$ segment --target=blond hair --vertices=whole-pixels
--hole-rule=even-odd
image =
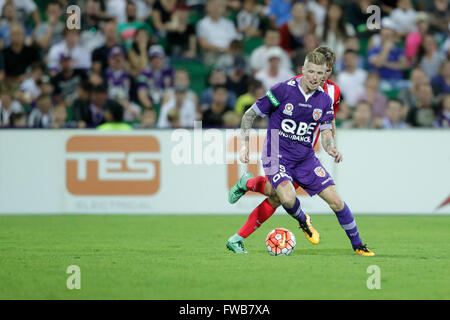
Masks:
[[[329,48],[325,46],[321,46],[313,50],[314,52],[318,52],[324,55],[326,59],[326,63],[329,65],[334,65],[336,58],[336,56],[334,52]]]
[[[310,52],[307,54],[304,62],[304,65],[305,67],[308,62],[318,65],[323,65],[327,63],[326,57],[321,53],[314,50],[315,51]]]

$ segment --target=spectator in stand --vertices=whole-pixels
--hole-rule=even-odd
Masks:
[[[73,119],[75,121],[78,128],[85,128],[87,124],[83,119],[88,119],[88,111],[90,107],[91,95],[92,95],[93,87],[91,83],[87,81],[84,81],[78,86],[77,91],[77,97],[73,103],[71,107],[72,107]]]
[[[156,125],[157,115],[156,111],[153,109],[144,109],[142,112],[140,123],[135,125],[135,128],[140,129],[146,129],[155,128]]]
[[[63,105],[56,105],[53,110],[51,126],[51,128],[56,129],[66,128],[69,127],[67,123],[68,118],[67,111],[66,107]]]
[[[203,112],[202,121],[202,125],[205,127],[224,127],[224,120],[223,118],[228,109],[226,104],[228,91],[225,86],[218,85],[214,89],[213,98],[212,102],[210,106],[207,110]]]
[[[357,56],[357,68],[366,69],[365,66],[365,57],[360,55],[360,42],[358,37],[356,36],[351,36],[353,37],[348,37],[345,41],[345,51],[350,50],[356,52]],[[334,69],[336,73],[337,73],[341,72],[344,68],[344,57],[342,56],[341,58],[336,60],[335,66]]]
[[[249,79],[249,77],[246,72],[247,68],[246,62],[244,56],[237,55],[239,56],[235,56],[233,66],[229,72],[228,71],[226,86],[228,90],[232,92],[237,96],[244,94],[247,90]]]
[[[25,26],[30,16],[31,16],[35,26],[41,24],[41,17],[37,6],[34,0],[0,0],[0,12],[2,11],[3,7],[9,3],[12,3],[16,9],[18,13],[18,21],[21,25]]]
[[[148,65],[148,53],[152,43],[150,36],[147,30],[143,28],[136,30],[133,39],[134,39],[130,48],[127,53],[128,60],[130,64],[130,73],[135,76],[142,72]]]
[[[371,107],[371,116],[380,118],[384,117],[387,103],[387,99],[385,95],[379,90],[380,86],[380,79],[377,73],[369,73],[366,79],[365,84],[365,89],[361,95],[357,99],[358,102],[364,101],[368,103]]]
[[[426,34],[424,37],[421,47],[420,47],[418,56],[419,60],[419,64],[427,76],[431,79],[438,75],[440,66],[444,59],[440,54],[438,50],[435,38],[432,34]]]
[[[12,114],[22,112],[24,111],[22,106],[18,100],[14,99],[14,93],[10,86],[6,83],[1,83],[0,86],[0,127],[10,127],[10,119]]]
[[[114,46],[110,51],[108,57],[108,67],[105,73],[105,82],[108,87],[108,99],[122,99],[129,100],[130,92],[131,81],[131,77],[127,71],[126,67],[126,63],[125,56],[123,49],[119,46]]]
[[[9,80],[19,84],[26,76],[26,71],[34,62],[38,62],[40,58],[39,56],[39,52],[34,46],[28,46],[24,44],[25,31],[22,25],[15,23],[11,25],[10,40],[10,46],[4,49],[3,50],[4,67],[5,75]]]
[[[405,36],[411,32],[414,32],[416,29],[415,25],[416,21],[416,14],[417,14],[412,5],[411,0],[397,0],[397,7],[391,12],[390,17],[392,21],[397,27],[397,31],[401,37]]]
[[[238,97],[234,110],[236,114],[242,116],[246,112],[248,108],[250,108],[255,101],[265,95],[265,90],[263,86],[261,81],[253,79],[249,81],[247,93],[244,94]]]
[[[280,47],[282,48],[292,56],[295,51],[302,48],[304,45],[304,36],[309,33],[312,32],[313,28],[311,23],[308,18],[308,15],[305,4],[300,2],[297,2],[292,5],[291,13],[292,17],[288,22],[281,26],[279,30],[281,38]]]
[[[213,99],[214,89],[218,86],[222,86],[226,87],[227,79],[226,73],[220,69],[213,69],[209,76],[208,81],[209,86],[202,93],[200,101],[200,111],[203,112],[207,110],[211,106]],[[227,92],[227,98],[226,105],[228,109],[232,109],[236,102],[237,96],[232,92]]]
[[[119,45],[120,45],[119,40],[117,29],[117,24],[113,19],[109,19],[101,24],[102,32],[105,38],[105,41],[103,45],[93,50],[92,55],[92,72],[99,76],[103,76],[108,66],[109,53],[111,49]]]
[[[135,33],[139,29],[145,29],[150,36],[153,32],[153,31],[148,24],[137,19],[137,12],[136,8],[137,8],[136,4],[132,1],[128,1],[126,5],[126,14],[127,18],[126,22],[118,25],[118,30],[119,36],[121,41],[127,49],[132,45]]]
[[[250,60],[250,64],[253,74],[254,74],[264,68],[266,64],[266,54],[269,49],[276,47],[281,48],[279,47],[280,41],[280,35],[279,30],[270,28],[266,30],[264,37],[264,45],[257,48],[251,53]],[[289,56],[285,51],[280,51],[282,52],[281,63],[283,69],[292,69],[292,63]]]
[[[427,1],[426,5],[427,5],[425,10],[430,13],[430,18],[431,32],[436,33],[439,35],[442,35],[442,37],[448,37],[448,29],[449,27],[448,24],[450,20],[449,0],[433,0],[431,1]]]
[[[11,25],[15,23],[21,24],[18,20],[17,14],[17,10],[12,2],[6,2],[1,11],[0,20],[0,49],[10,46],[10,37]]]
[[[197,40],[195,28],[193,25],[189,23],[189,8],[183,4],[178,4],[175,8],[175,10],[171,17],[170,28],[167,33],[167,51],[169,55],[175,57],[196,58],[198,49],[197,48]]]
[[[66,54],[70,55],[73,59],[73,69],[80,69],[89,70],[91,67],[91,55],[89,51],[84,47],[80,43],[80,31],[75,29],[71,30],[65,27],[64,32],[64,40],[55,44],[56,45],[51,46],[48,55],[48,67],[50,70],[51,75],[55,75],[60,69],[59,64],[59,60],[62,54]]]
[[[341,99],[339,106],[338,112],[335,119],[336,125],[337,128],[343,127],[345,123],[348,123],[351,118],[352,114],[352,108],[349,107],[345,100],[342,99],[342,96]]]
[[[332,3],[329,7],[325,20],[323,25],[318,25],[316,29],[316,34],[320,40],[322,46],[326,46],[333,49],[335,53],[337,58],[339,58],[344,54],[345,48],[345,41],[347,37],[356,35],[354,28],[351,24],[346,22],[343,13],[343,9],[337,3]]]
[[[344,55],[344,70],[339,73],[337,77],[337,83],[340,87],[341,91],[345,98],[347,103],[352,107],[356,104],[358,97],[363,93],[364,89],[364,84],[366,80],[367,76],[367,71],[358,67],[358,57],[357,52],[351,50],[347,50]]]
[[[316,33],[309,33],[305,35],[303,40],[304,44],[303,48],[297,50],[294,55],[292,59],[292,62],[295,67],[296,65],[296,70],[293,70],[298,74],[302,73],[301,72],[301,67],[303,64],[307,54],[315,49],[319,46],[319,40],[315,34]]]
[[[41,91],[39,87],[39,82],[42,77],[45,73],[45,67],[41,62],[36,62],[31,65],[31,69],[29,73],[27,78],[20,84],[21,100],[23,104],[29,105],[34,102],[39,95],[40,95]]]
[[[139,106],[131,101],[130,97],[131,81],[131,77],[126,68],[126,63],[124,51],[120,46],[113,47],[109,54],[109,66],[106,72],[104,81],[108,87],[108,98],[119,102],[124,109],[123,119],[126,121],[134,121],[139,118],[141,110]]]
[[[441,99],[438,116],[436,120],[433,124],[434,127],[443,128],[450,128],[450,94],[447,93],[441,97]]]
[[[233,22],[223,17],[225,10],[225,5],[223,0],[213,0],[208,1],[206,9],[207,15],[198,22],[196,31],[200,46],[203,51],[203,62],[208,66],[214,65],[214,63],[220,55],[227,52],[230,44],[233,39],[238,39],[239,35],[236,30]]]
[[[230,44],[230,47],[228,52],[220,56],[217,60],[214,65],[215,68],[224,70],[227,74],[228,74],[233,67],[235,58],[238,56],[243,57],[244,57],[245,60],[244,46],[243,41],[234,39]]]
[[[82,118],[81,120],[85,122],[86,126],[92,128],[104,123],[105,121],[104,114],[105,106],[109,101],[107,95],[107,86],[104,84],[98,85],[93,87],[90,101],[87,109],[83,110]]]
[[[150,47],[148,55],[150,60],[149,67],[143,70],[140,74],[137,81],[138,83],[138,98],[141,105],[146,108],[150,108],[155,104],[159,105],[161,102],[164,94],[164,90],[173,86],[174,82],[174,76],[175,72],[173,68],[165,65],[165,54],[163,48],[159,45],[155,45]]]
[[[10,116],[10,124],[9,128],[27,128],[27,115],[23,112],[19,112],[15,113],[12,113]]]
[[[97,126],[97,129],[101,131],[128,131],[133,129],[133,127],[124,121],[124,109],[122,105],[116,101],[110,100],[105,103],[104,109],[104,118],[105,122],[102,124]]]
[[[257,0],[244,0],[242,8],[239,12],[236,17],[236,23],[238,32],[242,33],[247,38],[253,37],[257,37],[261,36],[261,29],[260,31],[261,20],[257,11],[257,7],[258,3]]]
[[[441,64],[439,74],[434,77],[431,82],[433,90],[434,95],[437,96],[441,94],[450,94],[450,60],[446,60]]]
[[[185,99],[190,100],[193,104],[197,106],[198,102],[198,98],[196,92],[195,92],[191,89],[189,89],[191,82],[189,74],[187,70],[185,69],[178,69],[175,71],[174,80],[174,87],[178,87],[183,86],[187,88],[188,88],[186,94]],[[175,97],[175,92],[174,88],[168,88],[165,90],[164,97],[162,103],[163,104],[172,99]]]
[[[323,25],[325,21],[328,10],[329,4],[329,0],[312,0],[307,2],[307,8],[308,10],[312,15],[313,22],[315,26]]]
[[[373,13],[366,9],[371,5],[373,5],[373,1],[369,0],[356,0],[358,1],[353,1],[349,3],[346,7],[346,11],[345,16],[346,21],[350,23],[356,31],[358,35],[358,37],[367,39],[371,33],[371,30],[368,30],[367,22]]]
[[[161,110],[158,122],[158,128],[169,128],[172,126],[170,122],[170,112],[174,113],[175,112],[178,116],[179,126],[186,128],[190,128],[194,127],[194,122],[196,118],[196,107],[194,103],[190,100],[186,98],[188,87],[183,85],[177,85],[175,88],[175,97],[171,99],[165,104],[161,108]]]
[[[276,26],[278,28],[289,21],[292,18],[291,13],[292,0],[271,0],[269,4],[268,13],[268,15],[272,22],[272,25]]]
[[[56,76],[52,78],[52,84],[54,88],[53,95],[57,104],[63,104],[67,106],[72,104],[77,97],[77,88],[81,83],[87,79],[87,75],[85,69],[73,68],[73,61],[72,57],[68,54],[62,53],[59,60],[60,62],[60,71]]]
[[[403,72],[409,66],[403,49],[396,45],[396,25],[388,18],[384,18],[382,21],[382,26],[380,34],[381,43],[371,48],[368,53],[368,57],[371,71],[379,74],[382,81],[382,90],[386,91],[396,89],[400,89],[404,88],[406,83],[403,81]]]
[[[374,127],[372,117],[371,107],[370,103],[365,101],[361,101],[356,104],[354,109],[352,119],[344,123],[343,126],[344,128],[365,129],[369,129]]]
[[[83,10],[81,20],[81,29],[84,31],[93,31],[100,28],[100,24],[107,16],[103,4],[103,0],[85,0],[85,4]]]
[[[155,1],[153,0],[106,0],[105,7],[107,15],[114,18],[118,24],[125,23],[127,19],[126,8],[127,2],[133,1],[136,5],[137,19],[140,21],[144,21],[150,17],[151,10],[153,5]]]
[[[41,49],[45,54],[49,49],[50,47],[63,40],[64,25],[61,21],[62,13],[62,7],[61,3],[55,0],[47,2],[46,13],[46,17],[47,21],[38,25],[35,29],[34,34],[34,38]]]
[[[382,121],[382,128],[387,129],[406,129],[409,127],[404,120],[405,110],[407,107],[403,105],[401,100],[394,98],[388,100],[388,102],[385,116]]]
[[[405,54],[408,59],[410,65],[413,65],[417,63],[419,50],[422,44],[423,39],[429,30],[429,20],[427,12],[419,12],[416,14],[416,18],[415,25],[416,25],[415,30],[411,32],[406,36],[405,43]]]
[[[33,128],[51,128],[53,120],[53,105],[51,95],[45,94],[41,94],[37,99],[35,108],[33,108],[28,118],[28,127]]]
[[[424,72],[420,67],[416,67],[411,71],[410,76],[410,85],[406,88],[402,89],[398,94],[398,98],[409,108],[416,105],[417,101],[417,95],[419,88],[422,84],[428,84],[431,82]]]
[[[266,52],[266,67],[256,73],[255,78],[256,79],[262,82],[265,89],[268,90],[274,85],[279,82],[285,81],[290,78],[294,77],[296,75],[289,69],[283,69],[281,65],[282,49],[278,47],[274,47]]]
[[[227,111],[223,116],[223,127],[226,128],[239,128],[241,124],[241,117],[233,111]]]
[[[415,127],[431,127],[436,118],[436,114],[437,106],[434,101],[432,89],[429,84],[422,84],[419,88],[417,96],[417,101],[416,105],[411,108],[408,113],[406,120],[409,125]]]
[[[173,13],[174,13],[178,4],[178,0],[156,0],[153,6],[152,12],[151,14],[153,23],[155,27],[159,37],[164,38],[166,37],[168,32],[173,31],[174,27]]]

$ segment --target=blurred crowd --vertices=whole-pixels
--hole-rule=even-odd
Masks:
[[[430,127],[449,128],[450,122],[450,9],[448,0],[355,0],[351,1],[323,0],[94,0],[0,0],[0,128],[90,128],[128,130],[134,128],[192,128],[195,120],[201,120],[204,127],[237,128],[245,111],[273,85],[299,74],[306,54],[320,45],[327,46],[336,52],[336,61],[331,79],[341,87],[341,103],[336,119],[336,126],[346,128],[389,128]],[[381,20],[374,19],[374,11],[366,10],[372,4],[381,9]],[[267,125],[264,119],[257,119],[254,126],[263,128]],[[80,7],[80,17],[77,10],[66,10],[73,5]]]

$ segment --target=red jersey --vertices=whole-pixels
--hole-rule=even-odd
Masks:
[[[340,102],[340,90],[339,86],[332,81],[328,79],[327,79],[322,87],[327,94],[331,97],[333,101],[334,117],[335,118],[338,111],[339,106]],[[318,140],[319,134],[320,132],[317,133],[313,146],[315,147]],[[299,75],[294,78],[299,78],[303,76],[302,74]]]

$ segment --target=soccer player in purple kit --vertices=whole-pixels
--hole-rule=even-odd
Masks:
[[[334,112],[332,99],[320,86],[326,70],[326,58],[322,53],[312,51],[306,57],[302,70],[303,76],[285,81],[277,84],[268,91],[265,96],[256,101],[244,115],[241,124],[243,145],[241,151],[240,160],[246,164],[249,160],[249,133],[254,119],[258,116],[269,117],[267,134],[262,155],[263,168],[284,209],[299,222],[301,228],[309,234],[314,243],[319,243],[320,237],[316,229],[312,226],[310,217],[302,211],[293,183],[297,183],[311,196],[318,194],[330,207],[335,213],[340,224],[345,231],[356,254],[364,256],[376,255],[362,243],[356,223],[350,209],[341,199],[336,190],[334,181],[315,155],[313,147],[314,139],[320,128],[322,146],[327,153],[334,158],[337,163],[342,162],[342,155],[335,146],[332,134],[332,123]],[[227,248],[236,253],[247,253],[244,248],[242,236],[235,234],[227,240]]]

